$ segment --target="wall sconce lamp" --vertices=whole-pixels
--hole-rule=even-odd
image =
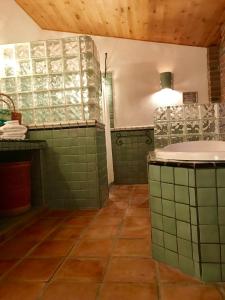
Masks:
[[[170,72],[162,72],[164,73],[160,73],[160,83],[161,89],[170,88],[168,89],[173,89],[173,74]]]

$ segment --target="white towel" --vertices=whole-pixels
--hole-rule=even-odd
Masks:
[[[0,132],[7,133],[11,132],[13,133],[17,133],[15,134],[19,133],[24,134],[27,132],[27,128],[23,126],[24,127],[19,128],[19,127],[16,128],[12,126],[11,128],[9,127],[2,128],[4,127],[4,125],[1,129],[0,127]]]
[[[11,135],[9,136],[2,134],[4,135],[0,135],[0,139],[2,140],[6,139],[4,140],[24,140],[25,139],[25,135],[13,135],[15,136]]]

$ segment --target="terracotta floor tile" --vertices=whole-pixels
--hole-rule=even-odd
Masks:
[[[150,236],[150,229],[149,225],[132,226],[126,225],[121,229],[120,236],[120,238],[149,238]]]
[[[100,211],[96,209],[90,209],[88,210],[76,210],[71,214],[74,216],[94,216]]]
[[[54,273],[58,267],[60,262],[60,259],[53,258],[43,259],[36,259],[26,258],[18,265],[11,271],[9,273],[6,278],[15,279],[28,280],[45,281],[49,280]]]
[[[107,206],[108,208],[116,210],[125,210],[127,209],[129,204],[127,203],[129,202],[121,201],[112,201],[114,202],[109,202]]]
[[[23,257],[34,247],[35,243],[34,241],[19,240],[18,238],[14,238],[4,243],[0,246],[0,259],[10,259],[21,258]]]
[[[144,217],[150,217],[149,210],[148,208],[141,208],[135,207],[132,207],[128,208],[126,215],[127,214],[129,216]]]
[[[124,283],[123,284],[117,283],[105,283],[100,293],[99,300],[156,300],[158,299],[157,294],[157,290],[155,286],[154,285],[146,284]]]
[[[15,265],[18,260],[14,259],[10,260],[0,260],[0,276],[1,276],[11,268]]]
[[[15,281],[17,282],[11,281],[5,281],[5,280],[0,282],[0,299],[5,300],[38,300],[44,285],[42,283],[38,282],[26,282],[20,281],[22,282]]]
[[[136,256],[149,257],[150,255],[150,246],[149,239],[118,239],[118,240],[114,249],[113,254],[115,256]]]
[[[146,258],[120,258],[122,257],[117,258],[113,257],[111,261],[108,269],[105,278],[107,282],[127,282],[150,283],[154,283],[155,279],[156,270],[155,267],[155,263],[153,260]]]
[[[82,226],[84,227],[90,224],[93,218],[92,216],[75,216],[73,217],[63,223],[70,226],[76,226],[80,227]]]
[[[199,285],[178,285],[172,284],[174,285],[163,285],[162,288],[161,292],[162,296],[161,300],[181,300],[179,299],[186,300],[192,300],[190,299],[197,300],[222,300],[222,297],[216,287],[211,286]]]
[[[98,225],[100,226],[96,225],[98,226],[93,226],[91,227],[84,233],[83,238],[90,239],[105,239],[115,237],[118,233],[118,226],[103,226],[105,227]]]
[[[123,219],[120,217],[112,216],[114,217],[109,217],[102,215],[104,216],[99,215],[101,216],[97,216],[93,222],[92,225],[103,225],[101,226],[110,225],[118,225],[122,223]]]
[[[125,214],[125,210],[122,210],[110,207],[104,207],[104,209],[103,207],[99,213],[99,215],[110,216],[123,217]]]
[[[147,199],[145,198],[133,198],[135,199],[131,199],[130,202],[130,206],[133,207],[148,208],[149,204]]]
[[[95,283],[85,283],[79,282],[79,283],[68,281],[66,281],[56,280],[49,285],[45,291],[44,295],[42,299],[43,300],[64,300],[62,299],[69,300],[95,300],[96,298],[97,291],[99,287],[99,285]]]
[[[93,240],[83,239],[85,240],[81,240],[80,244],[74,248],[70,254],[70,256],[77,256],[102,257],[106,257],[110,255],[112,251],[113,241],[114,240],[109,239]]]
[[[30,257],[57,257],[66,256],[68,253],[72,248],[74,244],[74,242],[70,240],[64,241],[48,240],[43,242],[31,252]]]
[[[134,226],[142,226],[144,225],[149,227],[150,222],[149,217],[145,217],[129,216],[125,216],[124,221],[124,225],[129,227]]]
[[[105,259],[91,258],[82,258],[84,259],[78,258],[71,258],[66,260],[60,268],[60,270],[56,273],[55,278],[60,279],[72,279],[75,281],[80,282],[101,282],[103,278],[104,273],[106,264],[107,261]]]
[[[81,226],[83,227],[65,226],[61,226],[63,227],[60,227],[54,231],[53,232],[53,233],[48,236],[47,239],[54,240],[76,240],[81,234],[85,228],[85,227]]]
[[[72,211],[66,210],[50,210],[45,216],[45,218],[65,218],[71,215],[72,213]]]
[[[194,282],[199,282],[199,280],[193,277],[187,275],[177,269],[174,268],[162,263],[158,263],[159,271],[159,280],[162,282],[170,283],[185,282],[193,283]]]

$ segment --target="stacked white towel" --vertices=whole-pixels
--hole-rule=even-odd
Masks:
[[[20,140],[24,140],[25,139],[25,135],[27,131],[27,128],[24,126],[19,124],[18,120],[13,120],[15,121],[7,121],[4,126],[0,127],[0,139]]]

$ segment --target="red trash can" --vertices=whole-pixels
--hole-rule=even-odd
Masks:
[[[31,177],[30,173],[31,167],[31,162],[27,161],[21,162],[0,163],[0,216],[8,216],[17,215],[26,211],[30,208],[31,202]]]

